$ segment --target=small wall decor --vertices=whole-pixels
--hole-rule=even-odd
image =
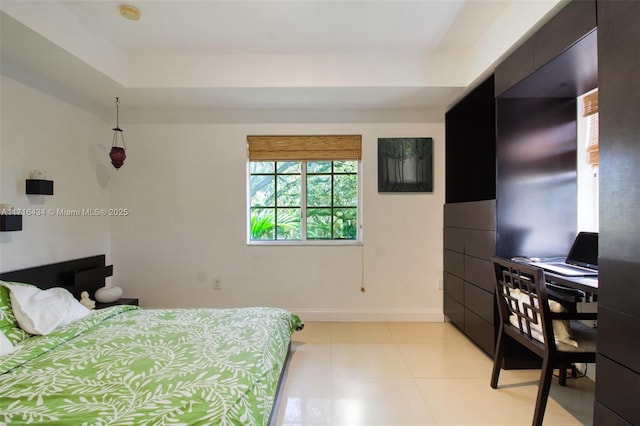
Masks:
[[[433,192],[433,139],[425,136],[420,138],[378,138],[378,192]]]
[[[89,297],[89,293],[86,291],[82,291],[81,294],[80,303],[89,309],[94,309],[95,307],[95,301],[93,300]]]

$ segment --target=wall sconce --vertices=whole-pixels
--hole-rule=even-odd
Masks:
[[[54,195],[54,181],[46,179],[46,172],[42,170],[32,170],[29,172],[29,176],[26,180],[25,189],[25,193],[29,195]]]
[[[22,231],[22,215],[15,214],[13,206],[9,204],[0,204],[0,232],[18,231]]]
[[[126,146],[123,134],[123,130],[119,126],[119,99],[120,98],[116,97],[116,127],[112,129],[114,132],[113,136],[112,147],[109,156],[111,160],[112,165],[118,170],[123,164],[126,157]],[[122,141],[122,147],[118,146],[118,135]]]

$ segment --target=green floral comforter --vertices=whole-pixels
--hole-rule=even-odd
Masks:
[[[276,308],[142,310],[132,306],[118,306],[97,311],[91,316],[60,329],[50,335],[29,338],[14,352],[0,358],[0,424],[101,425],[267,425],[272,408],[279,377],[285,360],[292,332],[302,328],[302,321],[294,314]]]

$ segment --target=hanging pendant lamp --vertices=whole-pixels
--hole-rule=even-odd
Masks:
[[[112,129],[114,132],[113,136],[112,147],[109,156],[111,160],[112,165],[118,170],[123,164],[126,157],[126,146],[124,138],[123,131],[119,126],[119,99],[120,98],[116,97],[116,127]],[[122,147],[118,146],[118,135],[122,142]]]

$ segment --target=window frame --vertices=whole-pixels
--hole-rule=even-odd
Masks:
[[[302,164],[300,176],[301,182],[301,191],[300,195],[301,199],[300,207],[301,217],[300,232],[301,240],[280,240],[276,239],[264,240],[251,240],[251,162],[290,162],[293,160],[258,160],[252,161],[247,158],[246,169],[246,237],[247,245],[258,246],[262,245],[281,246],[293,245],[296,246],[306,245],[311,246],[332,246],[361,245],[363,240],[363,211],[362,204],[363,194],[362,159],[345,161],[355,161],[357,166],[356,174],[357,178],[357,230],[355,239],[307,239],[306,231],[307,227],[307,209],[309,209],[307,202],[307,162],[328,161],[333,162],[346,160],[334,160],[330,159],[316,160],[296,160]],[[330,176],[335,176],[332,172]]]

